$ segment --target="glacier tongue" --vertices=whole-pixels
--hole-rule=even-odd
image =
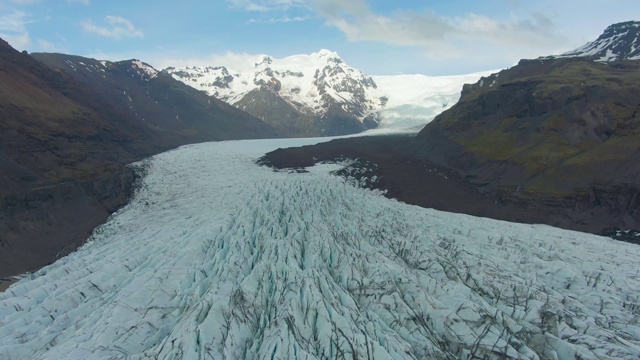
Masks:
[[[149,170],[132,202],[96,230],[91,240],[81,249],[16,284],[0,296],[0,357],[10,359],[160,358],[165,359],[233,358],[238,359],[322,359],[326,358],[425,359],[513,358],[518,359],[637,359],[640,355],[640,281],[637,268],[640,247],[600,237],[543,226],[515,224],[424,209],[388,200],[374,192],[353,187],[328,172],[336,166],[320,165],[303,174],[277,172],[252,164],[258,156],[276,147],[301,145],[317,139],[219,142],[187,146],[157,156],[140,164]]]

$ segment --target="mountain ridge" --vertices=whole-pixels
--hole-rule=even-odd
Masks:
[[[100,95],[112,108],[123,109],[133,118],[135,122],[146,128],[169,146],[178,146],[182,142],[177,138],[191,138],[197,141],[215,140],[266,136],[273,137],[277,135],[270,127],[257,119],[230,106],[225,103],[186,86],[139,60],[135,59],[114,62],[87,58],[73,55],[45,53],[35,53],[30,55],[56,71],[63,71],[75,80],[91,88]],[[226,117],[243,119],[235,123],[227,121]],[[251,123],[253,127],[242,128],[241,123]],[[217,114],[222,112],[227,116],[221,116]]]

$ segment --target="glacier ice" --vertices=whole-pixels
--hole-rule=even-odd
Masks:
[[[92,238],[76,252],[27,277],[0,294],[0,359],[158,358],[163,359],[326,359],[357,358],[382,359],[637,359],[640,355],[640,280],[637,265],[640,247],[596,236],[544,226],[516,224],[419,208],[384,198],[379,193],[355,187],[328,173],[338,165],[318,165],[306,173],[277,172],[253,164],[256,158],[273,148],[311,143],[313,139],[218,142],[186,146],[138,163],[149,171],[131,202],[94,231]]]

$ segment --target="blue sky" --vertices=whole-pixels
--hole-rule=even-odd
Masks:
[[[611,23],[640,19],[640,2],[636,0],[483,0],[424,0],[389,1],[375,0],[193,0],[169,1],[133,0],[0,0],[0,36],[17,49],[32,52],[59,52],[111,60],[138,58],[157,67],[193,65],[227,65],[239,56],[266,54],[277,57],[314,52],[324,48],[338,52],[345,62],[372,75],[419,73],[430,75],[458,74],[508,67],[522,59],[568,51],[596,38]]]

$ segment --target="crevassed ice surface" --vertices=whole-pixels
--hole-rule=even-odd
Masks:
[[[386,199],[374,192],[357,188],[328,173],[336,165],[321,165],[299,175],[279,172],[252,164],[259,155],[278,146],[298,145],[311,140],[208,143],[184,147],[146,160],[149,172],[133,201],[95,231],[93,238],[82,248],[0,293],[0,359],[86,359],[97,358],[224,359],[472,359],[637,359],[640,355],[640,284],[638,265],[640,247],[590,235],[542,226],[521,225],[423,209]]]

